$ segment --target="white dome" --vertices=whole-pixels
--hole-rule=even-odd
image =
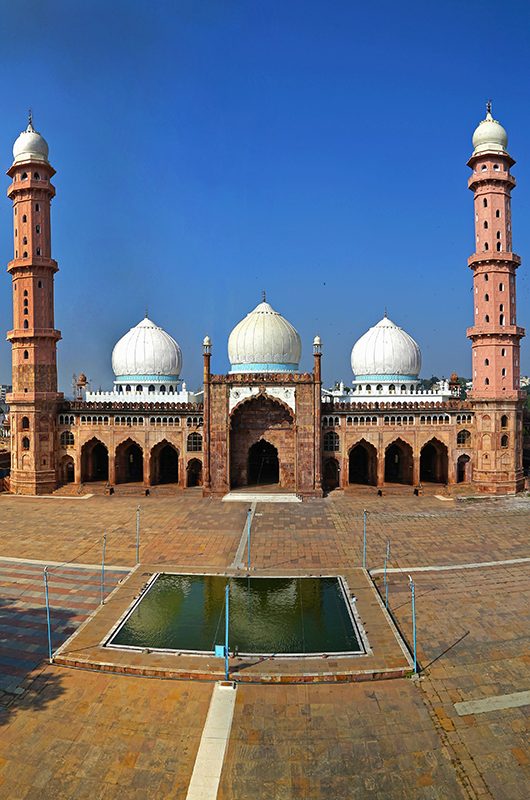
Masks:
[[[29,160],[33,160],[48,162],[48,154],[49,150],[47,142],[41,134],[35,131],[31,121],[31,119],[26,129],[22,132],[16,140],[13,147],[13,153],[14,163],[17,163]]]
[[[173,381],[177,379],[182,367],[182,355],[180,347],[174,339],[160,327],[146,317],[121,338],[114,347],[112,355],[112,367],[118,381],[125,381],[139,378],[152,381]]]
[[[413,338],[393,322],[385,316],[381,321],[367,331],[355,344],[352,350],[351,357],[352,369],[357,379],[371,380],[400,379],[406,378],[413,379],[418,376],[421,368],[421,353],[418,345]]]
[[[489,106],[485,119],[480,122],[473,135],[472,140],[474,151],[473,155],[477,155],[484,152],[507,152],[508,138],[507,133],[503,126],[492,117]]]
[[[301,353],[301,342],[299,334],[289,322],[264,301],[262,302],[242,320],[236,326],[231,333],[228,342],[228,353],[233,372],[292,372],[298,370]]]

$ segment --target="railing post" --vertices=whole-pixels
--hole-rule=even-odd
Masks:
[[[49,663],[53,662],[52,653],[51,630],[50,614],[49,603],[48,580],[48,568],[47,565],[44,569],[45,602],[46,606],[47,628],[48,645],[48,649]]]
[[[417,659],[416,627],[415,600],[415,586],[411,576],[409,574],[409,583],[411,591],[412,618],[413,632],[413,651],[414,669],[414,673],[418,674]]]

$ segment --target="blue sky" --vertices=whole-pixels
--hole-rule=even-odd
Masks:
[[[465,264],[473,246],[472,196],[466,187],[472,133],[490,96],[495,115],[508,130],[518,183],[513,204],[514,248],[524,258],[518,281],[518,322],[527,326],[530,255],[530,47],[530,5],[525,2],[402,2],[364,3],[316,0],[185,2],[39,2],[20,0],[2,6],[2,113],[0,117],[0,156],[8,169],[13,141],[25,125],[28,106],[33,108],[35,126],[48,139],[58,195],[53,203],[53,254],[61,266],[56,278],[56,324],[64,334],[59,346],[60,385],[68,394],[73,372],[85,371],[95,388],[111,386],[110,354],[116,339],[148,313],[180,342],[184,356],[183,376],[193,388],[201,380],[201,341],[206,332],[213,338],[213,370],[227,370],[226,342],[231,328],[258,302],[263,288],[271,304],[297,327],[303,342],[302,368],[310,368],[312,337],[319,332],[324,344],[324,381],[352,380],[349,356],[353,342],[385,312],[421,343],[424,375],[470,374],[470,345],[464,333],[472,318],[471,273]],[[7,197],[0,205],[0,252],[3,265],[12,257],[11,211]],[[4,332],[12,326],[10,277],[0,277],[0,317]],[[0,342],[0,382],[10,381],[10,349]],[[530,372],[529,348],[523,340],[522,372]]]

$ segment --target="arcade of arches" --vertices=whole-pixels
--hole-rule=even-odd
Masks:
[[[472,478],[472,466],[471,457],[467,454],[457,454],[451,467],[449,463],[449,453],[446,444],[434,437],[422,445],[419,451],[414,451],[409,443],[399,437],[386,445],[383,451],[378,451],[374,445],[363,439],[353,444],[349,449],[345,463],[336,458],[325,458],[322,465],[324,489],[328,491],[339,486],[345,487],[358,485],[379,486],[390,484],[416,485],[429,483],[440,484],[470,482]]]
[[[236,407],[232,413],[230,423],[230,486],[237,487],[252,485],[272,485],[277,484],[284,489],[293,489],[295,485],[295,436],[293,416],[289,409],[281,403],[268,397],[261,395],[245,401]]]
[[[80,475],[77,475],[74,459],[68,455],[63,457],[60,466],[60,476],[62,484],[77,481],[82,483],[97,482],[109,482],[113,484],[139,483],[145,486],[160,485],[173,485],[182,487],[202,486],[202,460],[194,454],[181,469],[181,456],[178,447],[165,439],[153,446],[150,452],[144,453],[144,449],[136,442],[130,438],[118,445],[114,456],[110,455],[108,447],[96,437],[82,445],[80,463]]]

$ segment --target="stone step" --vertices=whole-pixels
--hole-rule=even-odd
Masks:
[[[302,501],[295,493],[253,493],[246,491],[242,492],[232,491],[225,495],[222,499],[223,502],[228,502],[263,503],[301,503]]]

